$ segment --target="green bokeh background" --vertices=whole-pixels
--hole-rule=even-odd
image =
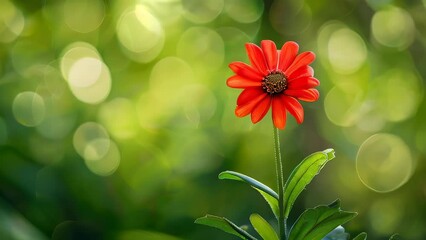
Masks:
[[[226,217],[241,225],[247,224],[250,213],[256,212],[272,222],[273,215],[257,192],[239,183],[218,181],[217,174],[224,170],[233,170],[247,174],[275,188],[272,129],[269,115],[260,123],[252,126],[249,117],[239,119],[234,116],[235,102],[240,90],[227,88],[225,81],[232,74],[227,65],[233,61],[248,61],[244,48],[246,42],[258,43],[263,39],[273,39],[280,48],[285,41],[293,40],[299,43],[301,51],[315,51],[317,58],[313,65],[316,77],[321,81],[319,102],[304,104],[306,121],[300,126],[291,118],[280,135],[286,174],[307,154],[331,147],[336,150],[336,159],[329,163],[300,197],[290,218],[291,222],[306,208],[329,203],[340,197],[343,209],[358,212],[358,216],[344,227],[353,235],[366,230],[370,239],[385,239],[393,233],[399,233],[403,239],[426,239],[426,233],[426,104],[424,97],[426,42],[426,1],[370,0],[203,0],[168,0],[112,1],[106,0],[20,1],[0,0],[0,239],[149,239],[234,239],[230,235],[193,223],[196,218],[208,213]]]

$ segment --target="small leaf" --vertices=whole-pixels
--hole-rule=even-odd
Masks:
[[[243,239],[254,240],[258,240],[252,236],[244,230],[233,223],[229,220],[223,217],[220,217],[212,215],[206,215],[206,216],[199,218],[195,220],[195,223],[217,228],[227,233],[229,233],[237,236]]]
[[[292,172],[287,181],[284,188],[284,214],[285,218],[287,218],[295,201],[299,195],[312,180],[320,171],[326,163],[334,158],[334,149],[328,149],[321,152],[317,152],[312,154],[304,159]]]
[[[361,233],[354,238],[352,239],[355,240],[366,240],[367,238],[367,233],[363,232]]]
[[[278,204],[278,194],[273,190],[271,188],[255,179],[240,173],[232,171],[225,171],[221,173],[218,175],[219,179],[224,179],[240,181],[248,183],[250,185],[258,191],[264,198],[271,208],[272,211],[277,218],[278,218],[279,211]]]
[[[275,231],[269,223],[259,215],[257,214],[252,214],[250,217],[250,221],[254,228],[264,240],[279,240],[279,239]]]
[[[342,211],[340,208],[340,202],[341,201],[337,200],[331,204],[327,206],[319,206],[312,209],[307,209],[296,221],[290,231],[288,240],[303,240],[307,239],[312,240],[320,240],[326,236],[330,232],[338,226],[343,224],[355,217],[358,213]]]

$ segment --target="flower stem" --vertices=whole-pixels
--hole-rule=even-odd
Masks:
[[[279,135],[279,129],[274,126],[274,130],[275,154],[276,170],[278,185],[279,197],[278,201],[279,211],[279,215],[278,219],[279,223],[279,235],[281,240],[285,240],[286,238],[287,233],[286,224],[286,220],[284,216],[284,191],[283,187],[284,183],[283,176],[283,164],[281,156],[280,146]]]

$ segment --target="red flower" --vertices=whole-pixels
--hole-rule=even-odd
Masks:
[[[284,129],[286,122],[286,111],[290,112],[299,124],[303,122],[304,116],[303,108],[298,100],[310,102],[316,101],[319,97],[319,92],[313,88],[319,85],[319,81],[313,77],[314,73],[313,68],[309,66],[315,59],[315,54],[312,52],[303,52],[297,55],[299,47],[297,43],[291,41],[287,42],[283,45],[281,50],[277,50],[275,43],[269,40],[263,40],[261,43],[261,48],[256,45],[251,43],[246,43],[246,49],[251,65],[248,65],[242,62],[233,62],[228,66],[234,71],[235,75],[227,79],[227,86],[234,88],[240,88],[244,89],[237,99],[237,106],[235,112],[236,116],[243,117],[251,113],[251,119],[253,123],[259,122],[267,113],[272,106],[272,117],[275,128]]]

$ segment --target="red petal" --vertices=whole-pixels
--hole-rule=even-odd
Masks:
[[[260,87],[262,83],[263,82],[258,81],[254,81],[240,76],[239,75],[235,75],[227,79],[227,85],[232,88],[239,88],[256,87]]]
[[[285,70],[285,75],[288,76],[298,69],[303,66],[308,65],[314,61],[315,59],[315,54],[312,52],[303,52],[296,57],[293,62],[288,68],[289,69]]]
[[[319,94],[318,90],[311,88],[312,89],[308,89],[296,90],[288,89],[284,91],[285,94],[296,98],[300,100],[309,102],[313,102],[319,99]]]
[[[290,75],[285,75],[288,76],[289,81],[290,81],[295,78],[308,77],[312,77],[314,75],[314,71],[312,67],[308,66],[303,66],[301,67],[295,71]]]
[[[275,71],[277,68],[278,55],[276,46],[274,42],[269,40],[264,40],[262,41],[261,42],[261,47],[263,51],[268,67],[269,70],[271,71]]]
[[[295,98],[283,95],[283,101],[287,109],[290,113],[292,115],[293,115],[296,120],[298,124],[301,124],[303,122],[304,118],[304,111],[302,106]]]
[[[262,80],[264,76],[251,66],[248,65],[242,62],[232,62],[229,66],[234,72],[236,74],[249,79],[260,81]]]
[[[243,90],[237,99],[237,105],[243,105],[256,98],[257,96],[262,95],[265,93],[261,88],[248,88],[244,90]]]
[[[263,118],[267,113],[271,104],[271,97],[266,97],[256,105],[252,111],[251,115],[251,119],[253,123],[256,123],[263,119]]]
[[[249,58],[252,65],[256,67],[260,73],[265,74],[269,73],[268,72],[267,66],[266,64],[264,55],[261,48],[256,45],[252,43],[248,43],[244,46],[246,46],[246,50]]]
[[[287,69],[294,60],[296,57],[299,47],[297,43],[292,41],[288,41],[290,42],[287,42],[283,45],[279,55],[279,59],[278,68],[283,71],[287,70]]]
[[[235,108],[235,113],[237,117],[243,117],[249,114],[258,103],[268,95],[266,93],[262,93],[264,94],[258,96],[252,100],[246,103],[241,105],[237,105],[236,110]]]
[[[276,127],[280,129],[284,129],[286,124],[286,108],[285,106],[283,97],[285,97],[285,95],[281,95],[274,97],[272,100],[272,117],[275,128]]]
[[[320,83],[316,78],[310,77],[302,77],[300,78],[292,79],[289,81],[288,82],[288,89],[306,89],[313,88],[319,85]]]

